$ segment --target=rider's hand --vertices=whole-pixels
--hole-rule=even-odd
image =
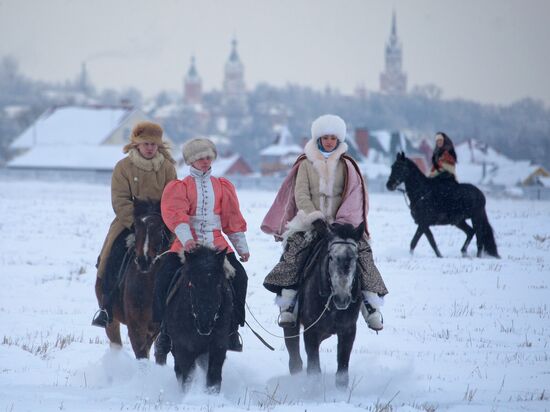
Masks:
[[[243,262],[247,262],[249,260],[250,254],[248,253],[242,253],[244,254],[240,255],[240,261]]]
[[[192,239],[190,240],[188,240],[183,246],[185,251],[188,252],[195,248],[197,246],[195,241]]]

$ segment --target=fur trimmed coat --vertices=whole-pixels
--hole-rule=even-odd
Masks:
[[[133,224],[134,216],[133,198],[156,200],[160,201],[164,188],[168,183],[176,178],[176,170],[172,162],[168,160],[159,152],[151,159],[146,159],[140,155],[137,149],[133,148],[129,151],[128,156],[118,162],[113,170],[111,185],[111,200],[113,209],[115,213],[115,217],[111,224],[98,259],[98,266],[97,277],[103,278],[106,264],[114,241],[125,228],[130,229]]]
[[[366,233],[368,237],[367,215],[369,206],[367,188],[356,163],[351,157],[345,155],[347,144],[342,142],[327,160],[316,147],[316,141],[310,140],[305,147],[305,155],[300,156],[282,184],[271,207],[261,223],[261,230],[265,233],[273,235],[278,241],[296,231],[306,231],[311,229],[311,223],[317,219],[325,219],[330,223],[349,223],[356,227],[364,220]]]
[[[281,288],[298,286],[300,279],[300,274],[308,255],[308,251],[315,239],[312,224],[316,219],[323,219],[330,223],[348,223],[356,227],[365,221],[365,234],[359,243],[359,266],[361,273],[361,288],[384,296],[388,291],[378,270],[374,263],[370,246],[368,242],[367,216],[368,208],[368,198],[366,185],[356,164],[352,158],[345,155],[348,147],[346,143],[341,143],[326,159],[317,147],[317,140],[311,139],[305,146],[305,155],[299,158],[282,185],[272,206],[262,222],[261,231],[274,235],[277,240],[285,239],[284,251],[281,259],[265,278],[263,287],[275,293],[280,293]]]

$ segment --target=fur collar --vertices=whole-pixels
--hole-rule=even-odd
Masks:
[[[319,185],[319,189],[320,193],[326,195],[330,200],[333,195],[336,168],[341,157],[347,151],[348,146],[345,142],[341,142],[338,147],[334,150],[328,158],[325,158],[318,148],[316,140],[312,139],[306,144],[304,149],[307,159],[312,163],[320,178]],[[327,210],[322,210],[326,217],[329,211]]]
[[[328,202],[320,201],[320,210],[327,219],[330,215],[332,208],[336,169],[341,156],[347,151],[348,146],[345,142],[341,142],[337,148],[326,159],[318,148],[316,139],[311,139],[305,146],[304,151],[307,158],[313,165],[319,176],[319,193],[326,196]]]
[[[147,171],[153,171],[157,172],[160,168],[165,159],[165,157],[158,151],[155,156],[151,159],[145,159],[139,152],[137,148],[133,148],[129,150],[128,156],[133,164],[140,169]]]

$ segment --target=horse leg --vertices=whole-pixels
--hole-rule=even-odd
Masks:
[[[174,357],[174,369],[177,379],[180,383],[183,391],[187,390],[191,381],[191,375],[194,370],[195,366],[195,362],[196,356],[189,351],[173,351]]]
[[[345,333],[338,333],[337,360],[338,367],[335,380],[336,386],[340,389],[346,389],[348,385],[349,381],[348,369],[350,357],[356,333],[356,326],[354,325],[350,330]]]
[[[442,256],[438,248],[432,233],[428,225],[424,229],[424,233],[425,233],[428,240],[437,257],[441,258]]]
[[[304,334],[304,339],[305,347],[308,359],[307,360],[307,371],[308,375],[313,374],[320,374],[321,372],[319,354],[320,340],[316,334],[310,331],[309,331]]]
[[[221,385],[222,377],[222,370],[223,364],[225,360],[226,354],[226,350],[213,347],[215,345],[211,345],[209,353],[208,364],[208,368],[206,378],[206,384],[209,392],[214,393],[219,393]]]
[[[467,236],[465,242],[462,247],[461,250],[462,256],[465,257],[467,256],[467,249],[475,233],[475,231],[472,227],[467,224],[465,220],[462,221],[456,224],[457,227],[463,231],[466,235]]]
[[[117,319],[113,319],[113,321],[107,325],[106,330],[107,337],[109,338],[111,347],[114,348],[118,348],[122,347],[122,344],[120,332],[120,323]]]
[[[415,234],[414,234],[410,244],[410,254],[412,255],[417,244],[419,240],[424,232],[423,229],[422,230],[420,226],[418,226],[416,231]]]
[[[133,350],[137,359],[143,359],[148,358],[149,353],[148,349],[147,340],[147,333],[143,329],[142,325],[137,324],[134,322],[129,322],[127,326],[128,326],[128,333]]]
[[[300,354],[300,339],[299,334],[300,330],[300,326],[298,323],[295,327],[287,328],[283,328],[284,332],[285,340],[285,344],[287,351],[289,355],[289,370],[291,375],[301,372],[303,367],[303,363]]]

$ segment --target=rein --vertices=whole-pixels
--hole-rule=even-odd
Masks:
[[[295,335],[288,336],[280,335],[275,334],[266,329],[261,323],[254,315],[247,303],[245,303],[249,313],[263,330],[270,335],[277,338],[288,339],[299,337],[309,330],[319,322],[327,311],[330,311],[330,302],[334,294],[331,294],[328,298],[326,304],[325,302],[324,308],[322,312],[317,319],[301,332]],[[244,322],[249,326],[248,322]]]
[[[209,336],[214,329],[215,324],[219,316],[219,312],[221,307],[222,302],[222,298],[220,297],[214,317],[213,324],[208,333],[202,333],[199,329],[197,320],[198,316],[193,303],[193,296],[192,292],[193,286],[192,282],[189,280],[188,286],[189,294],[191,309],[191,313],[194,319],[195,328],[197,333],[202,336]],[[217,285],[218,290],[220,287],[220,285]]]

